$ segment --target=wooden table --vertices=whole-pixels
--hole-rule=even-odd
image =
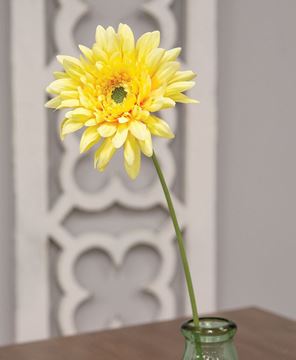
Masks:
[[[174,320],[174,321],[155,323],[151,324],[70,337],[59,338],[21,345],[15,345],[0,348],[0,360],[6,360],[159,360],[181,360],[184,342],[179,332],[180,323],[184,320]],[[236,336],[236,343],[240,360],[296,360],[296,322],[275,315],[255,308],[220,313],[219,315],[233,320],[238,324],[239,330]]]

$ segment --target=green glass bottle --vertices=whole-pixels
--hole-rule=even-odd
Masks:
[[[185,323],[181,326],[181,331],[185,338],[185,348],[183,360],[238,360],[236,349],[233,340],[237,327],[235,323],[224,318],[212,317],[204,317],[200,319],[200,330],[195,328],[192,320]],[[200,347],[202,351],[202,356],[200,353]]]

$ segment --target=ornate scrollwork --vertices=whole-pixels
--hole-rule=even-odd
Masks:
[[[64,228],[63,222],[66,217],[73,209],[78,208],[85,212],[102,211],[116,203],[131,209],[149,209],[157,205],[165,207],[165,200],[157,181],[153,182],[150,186],[140,191],[133,191],[126,187],[120,176],[110,176],[105,186],[94,193],[87,192],[79,186],[75,180],[74,172],[80,159],[78,152],[78,139],[70,136],[63,144],[64,151],[59,173],[59,178],[62,190],[62,194],[51,210],[48,229],[51,237],[60,249],[57,276],[63,295],[59,306],[58,317],[60,327],[62,334],[71,334],[76,333],[75,314],[79,306],[91,296],[79,283],[75,276],[75,265],[80,257],[87,252],[98,250],[107,253],[115,266],[120,269],[125,256],[131,249],[140,244],[152,247],[161,257],[161,269],[151,284],[143,284],[141,289],[149,293],[158,300],[160,308],[158,314],[159,319],[172,317],[176,312],[176,299],[170,285],[176,270],[176,257],[174,245],[174,234],[169,218],[162,226],[157,233],[150,231],[134,231],[123,234],[116,238],[111,234],[100,232],[87,233],[75,238]],[[86,3],[80,0],[59,0],[60,7],[55,22],[55,42],[60,53],[76,53],[73,37],[75,25],[88,11]],[[156,19],[162,32],[163,46],[168,48],[173,46],[176,39],[176,22],[170,7],[174,0],[154,0],[140,5],[143,12]],[[176,163],[169,146],[170,140],[163,140],[157,144],[158,151],[169,185],[173,185],[176,174]],[[181,226],[185,226],[185,209],[183,204],[175,197],[177,210],[181,217]],[[166,119],[174,129],[176,121],[177,111],[173,110],[166,115]],[[119,325],[120,321],[114,316],[112,322]],[[52,62],[48,67],[48,74],[52,69]]]

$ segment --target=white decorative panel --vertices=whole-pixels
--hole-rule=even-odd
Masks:
[[[202,101],[200,106],[189,105],[186,109],[181,107],[161,113],[178,135],[174,141],[160,139],[154,142],[173,197],[180,223],[184,233],[201,311],[215,310],[215,143],[215,80],[215,0],[129,0],[123,1],[41,0],[12,0],[12,35],[15,181],[17,284],[16,291],[16,334],[19,341],[46,338],[52,335],[73,334],[77,332],[171,318],[185,313],[190,314],[173,228],[166,209],[166,203],[150,159],[144,159],[141,174],[135,183],[128,180],[122,169],[120,153],[105,172],[101,175],[92,169],[92,154],[80,156],[77,136],[68,137],[61,145],[56,130],[63,114],[46,111],[43,105],[46,100],[45,87],[52,79],[52,71],[57,68],[55,53],[77,55],[77,42],[91,45],[97,24],[117,26],[118,22],[127,22],[134,28],[137,34],[158,27],[162,34],[162,47],[169,48],[184,44],[183,63],[199,73],[198,87],[191,94]]]

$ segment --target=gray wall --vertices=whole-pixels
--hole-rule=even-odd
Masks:
[[[295,20],[296,8],[296,0],[224,0],[219,2],[218,16],[219,66],[219,136],[218,159],[218,230],[219,252],[219,307],[228,307],[255,304],[295,318],[296,314],[295,256],[296,252],[296,168],[295,164],[296,144],[295,138],[296,132],[295,102],[296,88],[296,49],[295,44],[296,24]]]
[[[0,53],[0,344],[12,341],[13,337],[13,311],[14,307],[13,302],[13,283],[14,279],[13,270],[13,236],[12,232],[13,226],[13,196],[12,173],[12,141],[11,136],[12,122],[10,102],[10,62],[9,27],[9,0],[0,0],[0,44],[1,48]]]
[[[296,12],[296,2],[292,0],[279,1],[275,0],[220,0],[218,12],[219,70],[219,88],[218,200],[219,284],[218,294],[219,306],[224,308],[255,304],[296,318],[296,293],[292,278],[295,273],[296,236],[295,217],[295,194],[296,174],[294,156],[296,145],[294,138],[296,131],[296,124],[294,112],[296,48],[295,43],[296,24],[293,17]],[[0,290],[0,344],[9,342],[13,340],[13,214],[10,93],[9,82],[9,0],[0,0],[0,138],[0,159],[1,163],[0,190]]]

